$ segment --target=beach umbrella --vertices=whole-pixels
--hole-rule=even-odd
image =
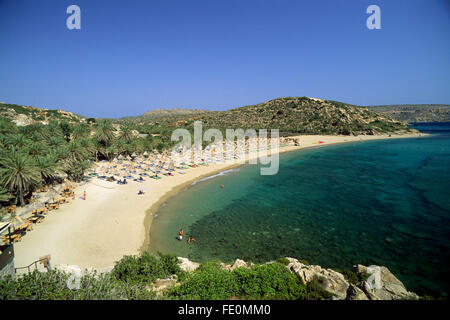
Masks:
[[[41,208],[44,207],[44,203],[40,200],[38,201],[34,201],[31,205],[31,210],[33,211]]]
[[[41,202],[41,203],[43,207],[43,204],[50,201],[51,197],[47,195],[48,196],[44,196],[38,199],[40,200],[37,201]]]
[[[21,217],[16,215],[17,216],[14,216],[12,223],[14,227],[14,230],[18,224],[19,225],[20,225],[24,223],[24,221]]]
[[[124,157],[120,154],[117,158],[117,159],[122,160]]]
[[[48,196],[48,197],[52,199],[53,202],[54,200],[54,198],[58,196],[59,196],[59,192],[57,191],[53,188],[49,191]]]
[[[58,192],[60,192],[62,190],[63,186],[64,185],[61,184],[57,185],[53,187],[52,188],[51,190]]]

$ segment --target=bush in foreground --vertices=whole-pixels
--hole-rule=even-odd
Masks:
[[[255,265],[248,269],[243,267],[238,268],[233,271],[222,269],[218,261],[211,261],[203,263],[196,271],[189,273],[182,271],[177,257],[172,255],[166,255],[159,253],[156,257],[146,252],[138,256],[126,256],[116,263],[112,271],[107,274],[92,274],[86,275],[81,278],[79,289],[73,290],[69,289],[67,285],[70,275],[58,270],[53,270],[49,272],[34,272],[18,276],[16,278],[8,277],[0,279],[0,300],[44,300],[48,299],[57,300],[135,299],[204,299],[208,300],[245,299],[327,299],[331,297],[330,293],[323,290],[319,283],[313,281],[305,285],[298,276],[287,269],[284,261]],[[176,276],[176,284],[161,295],[157,296],[154,290],[154,281],[159,278],[167,278]]]

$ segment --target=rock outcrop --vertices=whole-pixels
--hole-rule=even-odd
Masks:
[[[414,300],[419,299],[419,296],[416,294],[407,290],[401,281],[392,274],[389,269],[383,266],[378,266],[380,267],[376,267],[379,271],[379,285],[370,285],[369,283],[372,279],[370,278],[366,281],[360,284],[359,283],[359,288],[367,295],[369,299],[376,300]],[[361,265],[355,265],[352,270],[358,275],[364,273],[369,273],[373,274],[368,267]],[[374,276],[373,282],[377,282],[376,275]]]
[[[226,265],[228,264],[221,263],[221,268],[227,270],[232,271],[237,268],[242,267],[246,268],[250,268],[251,264],[249,264],[244,261],[240,259],[236,259],[233,265]]]
[[[195,262],[193,262],[186,258],[180,257],[178,257],[178,258],[180,262],[180,268],[185,271],[188,272],[192,272],[194,271],[198,268],[200,264]]]
[[[326,290],[334,295],[335,299],[345,299],[347,296],[347,291],[349,287],[349,283],[345,279],[345,278],[342,274],[330,269],[325,269],[320,266],[316,265],[307,265],[300,262],[296,259],[292,258],[287,258],[290,262],[287,267],[293,272],[299,275],[299,276],[305,284],[311,281],[316,278],[321,286]]]
[[[349,284],[346,295],[346,300],[369,300],[368,296],[366,295],[364,291],[359,288],[355,285],[351,284]]]

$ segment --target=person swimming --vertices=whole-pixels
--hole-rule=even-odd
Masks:
[[[181,229],[180,228],[179,234],[179,238],[178,238],[181,242],[182,240],[183,234],[183,230]]]

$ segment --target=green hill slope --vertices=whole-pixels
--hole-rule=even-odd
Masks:
[[[413,105],[395,105],[373,106],[368,107],[369,109],[397,120],[410,123],[417,122],[450,122],[450,105],[434,104],[425,105],[423,104],[415,104]]]
[[[209,112],[199,116],[197,120],[202,120],[205,127],[226,128],[243,128],[266,129],[277,128],[284,134],[342,134],[346,135],[353,134],[377,134],[410,130],[406,125],[389,117],[378,114],[366,108],[333,101],[302,97],[287,97],[272,100],[255,105],[247,106],[226,111]]]

